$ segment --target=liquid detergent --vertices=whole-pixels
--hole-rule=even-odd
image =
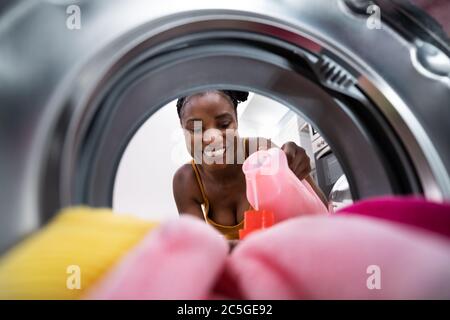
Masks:
[[[286,219],[309,214],[317,214],[328,213],[327,209],[308,182],[304,180],[300,181],[290,169],[284,151],[278,148],[272,148],[268,150],[261,150],[252,154],[243,164],[243,169],[246,179],[246,193],[249,203],[257,210],[264,210],[273,212],[276,223]]]
[[[244,239],[247,235],[255,231],[265,229],[271,227],[274,223],[274,216],[273,212],[265,210],[249,210],[244,212],[244,228],[239,231],[239,236],[240,240]]]

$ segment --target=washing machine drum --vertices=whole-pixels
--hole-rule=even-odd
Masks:
[[[61,208],[70,205],[111,206],[113,185],[119,161],[128,142],[142,123],[160,108],[177,97],[205,89],[231,89],[252,91],[274,99],[290,107],[315,126],[333,149],[343,168],[355,199],[390,194],[417,194],[440,201],[450,198],[450,107],[450,79],[449,46],[439,26],[427,15],[402,1],[287,0],[205,1],[166,0],[162,6],[158,1],[124,0],[70,1],[49,1],[9,1],[9,5],[2,5],[0,24],[0,251],[5,249],[26,234],[40,227]]]

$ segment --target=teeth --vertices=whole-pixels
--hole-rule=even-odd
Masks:
[[[205,150],[204,153],[207,157],[211,158],[221,156],[225,153],[225,148],[223,148],[213,151],[209,151]]]

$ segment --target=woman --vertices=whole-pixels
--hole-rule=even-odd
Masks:
[[[246,183],[242,168],[241,155],[245,158],[258,149],[278,147],[269,140],[262,138],[242,138],[238,136],[237,105],[247,99],[248,93],[239,91],[217,90],[198,93],[178,100],[177,109],[181,125],[185,132],[186,143],[193,160],[179,168],[173,177],[173,191],[176,204],[180,214],[189,214],[203,219],[217,229],[228,239],[238,239],[238,232],[243,226],[244,212],[251,208],[246,196]],[[290,168],[300,180],[306,179],[326,205],[325,197],[310,176],[310,161],[304,149],[298,146],[293,142],[287,142],[281,148],[286,154]]]

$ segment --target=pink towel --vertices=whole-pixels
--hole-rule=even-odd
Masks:
[[[229,250],[228,245],[217,231],[199,219],[185,216],[178,220],[170,222],[152,232],[136,247],[92,289],[86,299],[205,299],[209,297],[211,291],[224,267],[224,262]]]
[[[416,208],[413,213],[427,215],[428,202],[403,199],[398,203],[394,201],[396,210],[387,211],[384,219],[355,214],[339,214],[328,216],[304,216],[284,221],[268,229],[250,234],[229,256],[227,243],[217,231],[200,220],[186,217],[173,221],[151,234],[125,257],[90,293],[87,298],[100,299],[209,299],[223,298],[244,299],[389,299],[450,298],[450,239],[428,226],[437,224],[419,218],[410,220],[415,222],[403,223],[386,221],[403,210],[410,210],[411,200]],[[377,217],[376,210],[371,211],[366,208],[376,208],[378,199],[354,206],[352,212],[370,213]],[[447,210],[446,206],[436,205],[436,217],[444,217]]]
[[[427,232],[366,217],[351,215],[328,217],[303,217],[284,222],[264,231],[252,234],[234,250],[228,261],[227,268],[238,287],[237,292],[247,299],[405,299],[428,298],[450,298],[450,242],[445,238]],[[378,282],[372,275],[378,276],[381,289],[373,288]]]

